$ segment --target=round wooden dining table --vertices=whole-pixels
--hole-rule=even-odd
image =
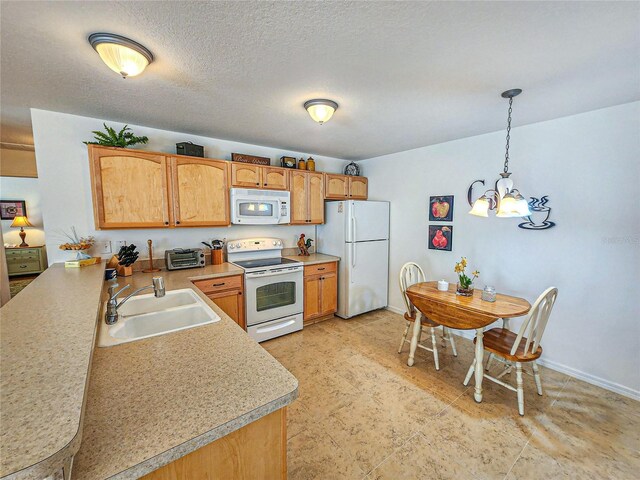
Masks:
[[[483,360],[484,349],[483,344],[483,336],[484,328],[497,320],[521,316],[529,312],[531,306],[527,300],[507,295],[497,294],[495,302],[489,302],[481,299],[482,290],[475,290],[473,296],[465,297],[456,294],[456,286],[450,283],[448,291],[439,291],[437,287],[437,281],[417,283],[409,287],[406,292],[411,302],[421,313],[434,322],[452,329],[465,330],[476,329],[475,362],[475,386],[474,397],[477,403],[482,401],[482,383],[484,375]],[[408,365],[412,367],[421,329],[421,316],[417,314],[414,326]]]

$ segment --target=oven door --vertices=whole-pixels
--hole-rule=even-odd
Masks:
[[[246,273],[246,317],[248,326],[255,325],[268,321],[296,314],[303,312],[303,266],[295,266]]]
[[[252,198],[248,199],[240,198],[236,198],[232,206],[233,216],[232,223],[237,224],[279,224],[281,207],[279,199],[258,199]]]

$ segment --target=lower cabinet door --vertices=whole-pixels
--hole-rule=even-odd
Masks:
[[[321,304],[321,315],[328,315],[337,311],[337,275],[333,273],[324,275],[321,280],[322,287]]]
[[[234,290],[230,291],[207,294],[210,299],[242,328],[246,330],[246,326],[244,310],[244,296],[241,290]]]
[[[312,319],[320,314],[321,310],[321,303],[320,299],[321,295],[321,283],[320,276],[311,276],[304,279],[304,320]]]

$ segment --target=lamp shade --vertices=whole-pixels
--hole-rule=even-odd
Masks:
[[[143,72],[148,65],[153,61],[153,56],[147,48],[140,44],[125,37],[113,34],[103,33],[96,33],[89,36],[89,41],[100,57],[109,68],[120,75],[124,78],[136,76]]]
[[[498,210],[496,216],[503,218],[516,217],[520,217],[518,206],[517,202],[515,198],[512,193],[507,193],[504,197],[500,199]]]
[[[33,225],[31,224],[26,216],[15,216],[13,220],[11,226],[12,227],[33,227]]]
[[[476,216],[488,217],[488,212],[490,205],[489,201],[484,195],[475,201],[471,210],[469,213]]]
[[[308,112],[312,119],[321,125],[330,119],[338,107],[337,103],[331,100],[323,99],[316,99],[305,102],[304,107]]]

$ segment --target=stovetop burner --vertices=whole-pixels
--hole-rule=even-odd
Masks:
[[[254,268],[258,268],[272,266],[279,266],[286,265],[294,263],[301,263],[297,261],[281,257],[274,257],[276,258],[256,259],[252,260],[236,261],[232,263],[246,269]]]

